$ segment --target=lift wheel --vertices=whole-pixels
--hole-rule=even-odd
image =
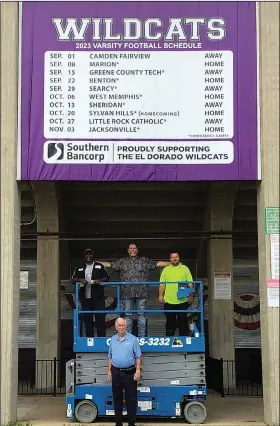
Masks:
[[[207,412],[205,406],[200,402],[196,401],[192,401],[192,402],[187,403],[184,408],[184,416],[186,421],[191,424],[199,424],[203,423],[206,418],[207,414]]]
[[[75,416],[77,420],[81,423],[90,423],[94,422],[96,418],[98,413],[97,409],[96,404],[91,401],[85,400],[83,400],[78,403],[75,410]]]

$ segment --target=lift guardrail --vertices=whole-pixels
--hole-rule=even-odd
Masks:
[[[117,306],[115,310],[110,310],[110,314],[114,313],[119,315],[143,313],[150,314],[159,314],[168,312],[164,309],[127,310],[121,309],[121,286],[126,285],[141,285],[158,286],[161,284],[167,285],[174,284],[178,284],[178,292],[180,292],[180,298],[187,297],[191,294],[198,294],[198,304],[196,308],[191,307],[185,310],[168,310],[169,313],[176,312],[193,314],[197,313],[199,316],[199,320],[193,323],[193,336],[178,336],[174,337],[164,336],[151,336],[138,338],[142,350],[149,352],[159,351],[164,352],[168,351],[181,352],[205,352],[204,324],[203,303],[203,283],[200,281],[159,282],[149,281],[147,282],[109,282],[103,283],[104,287],[114,287],[118,290],[116,291],[117,301]],[[101,313],[108,314],[108,310],[96,310],[84,311],[79,308],[79,288],[85,286],[81,283],[76,281],[76,306],[74,310],[74,352],[107,352],[110,341],[110,337],[86,337],[80,336],[80,326],[79,317],[84,314],[96,314]],[[194,287],[187,287],[190,283]],[[91,282],[87,285],[92,285],[95,283]]]

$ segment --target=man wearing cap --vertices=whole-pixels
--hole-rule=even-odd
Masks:
[[[104,283],[109,280],[109,275],[105,268],[101,263],[94,261],[92,249],[86,249],[84,252],[84,263],[76,267],[72,276],[72,281],[75,285],[76,281],[82,283],[79,292],[79,296],[83,312],[84,311],[105,311]],[[99,314],[94,314],[97,332],[97,337],[106,337],[105,320],[105,316],[104,312]],[[85,326],[87,337],[94,337],[93,316],[92,314],[83,314],[83,319]]]

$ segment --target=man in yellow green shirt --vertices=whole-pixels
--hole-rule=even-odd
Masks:
[[[193,280],[191,273],[188,267],[180,263],[180,258],[178,253],[170,253],[170,265],[164,268],[161,274],[160,281],[161,283],[159,287],[159,302],[164,304],[164,310],[184,310],[188,309],[192,301],[192,295],[178,300],[177,296],[178,288],[178,282],[192,282]],[[174,336],[177,326],[178,326],[180,336],[188,336],[188,331],[187,312],[165,312],[166,318],[166,336]],[[177,283],[164,285],[164,282],[177,282]],[[188,286],[192,287],[193,283],[189,283]]]

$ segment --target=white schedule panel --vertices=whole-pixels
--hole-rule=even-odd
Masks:
[[[51,139],[193,139],[231,139],[234,135],[233,104],[233,55],[231,51],[169,52],[162,51],[156,52],[135,51],[131,52],[96,52],[75,51],[49,52],[45,52],[44,80],[44,137]]]

